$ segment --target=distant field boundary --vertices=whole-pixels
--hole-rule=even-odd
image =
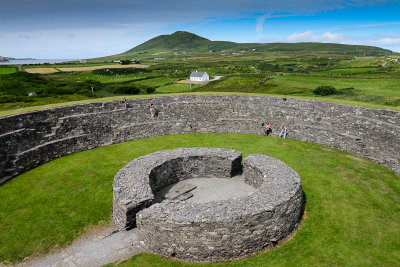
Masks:
[[[124,68],[148,68],[149,66],[150,65],[138,64],[131,64],[127,65],[107,65],[99,66],[79,67],[74,67],[54,68],[27,68],[23,70],[29,73],[48,74],[55,73],[60,71],[67,72],[68,72],[91,71],[99,69],[103,69]]]

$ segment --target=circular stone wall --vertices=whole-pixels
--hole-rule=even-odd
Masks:
[[[275,158],[254,154],[244,159],[242,167],[241,163],[242,155],[237,151],[215,148],[187,148],[156,152],[132,161],[116,174],[114,184],[113,220],[120,229],[128,229],[136,225],[146,235],[151,252],[167,256],[205,262],[227,260],[248,255],[274,244],[288,235],[296,228],[302,216],[304,204],[300,177],[294,170]],[[197,203],[166,199],[156,204],[155,196],[162,188],[186,179],[201,177],[209,177],[228,178],[242,172],[245,183],[254,187],[254,191],[241,197],[202,203]],[[184,189],[181,193],[186,194]]]
[[[150,98],[129,99],[128,108],[122,107],[120,101],[90,103],[49,109],[8,116],[0,118],[0,185],[16,176],[40,165],[60,157],[94,148],[139,139],[167,135],[191,133],[228,133],[263,134],[261,123],[269,120],[273,130],[272,135],[278,136],[280,127],[286,126],[289,130],[289,138],[323,145],[355,154],[380,164],[400,174],[400,111],[374,109],[301,99],[251,95],[181,95]],[[149,102],[154,102],[159,113],[153,118],[148,110]]]

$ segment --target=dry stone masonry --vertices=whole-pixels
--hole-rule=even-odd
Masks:
[[[350,152],[378,163],[400,174],[400,111],[373,109],[307,100],[264,96],[253,96],[182,95],[161,97],[149,99],[128,99],[128,109],[124,108],[119,101],[93,103],[61,107],[15,115],[0,118],[0,184],[18,175],[49,161],[66,155],[83,151],[97,147],[138,139],[166,135],[188,133],[233,133],[262,134],[261,123],[268,119],[273,129],[273,135],[277,135],[282,126],[289,128],[289,138],[315,143]],[[154,102],[156,108],[159,112],[157,117],[152,117],[149,111],[149,102]]]
[[[160,151],[133,160],[117,173],[114,180],[113,220],[120,229],[128,229],[136,225],[147,237],[150,250],[160,255],[205,262],[227,260],[248,255],[274,244],[288,235],[296,228],[302,216],[304,205],[300,177],[295,171],[277,159],[257,154],[252,155],[244,159],[243,170],[241,164],[242,154],[233,150],[214,148],[183,148],[167,151]],[[237,198],[201,203],[191,203],[177,200],[173,201],[166,199],[156,204],[155,195],[165,187],[183,180],[200,177],[207,178],[213,177],[227,178],[243,172],[246,182],[256,188],[254,192]],[[183,195],[194,188],[188,187],[179,192]]]
[[[115,225],[121,230],[130,229],[135,226],[136,222],[135,216],[138,211],[153,204],[155,197],[155,193],[168,186],[187,179],[199,177],[203,178],[212,177],[223,178],[233,176],[241,171],[241,166],[242,154],[231,150],[202,148],[198,149],[178,149],[170,151],[161,151],[133,160],[117,173],[114,179],[113,188],[113,217]],[[171,191],[171,198],[174,199],[194,189],[194,188],[183,189],[174,197]]]

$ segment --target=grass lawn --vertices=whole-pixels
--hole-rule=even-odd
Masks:
[[[15,73],[17,71],[15,67],[0,67],[0,75],[3,74],[8,74]]]
[[[112,184],[115,173],[127,163],[136,157],[160,150],[198,146],[232,148],[243,152],[245,157],[253,152],[276,157],[295,169],[301,176],[306,199],[306,215],[301,229],[290,242],[277,249],[245,260],[219,264],[221,266],[274,266],[303,265],[394,266],[400,263],[400,177],[377,164],[343,152],[325,147],[299,141],[258,135],[222,134],[185,134],[137,140],[71,155],[50,162],[17,177],[0,187],[0,262],[4,261],[17,262],[33,254],[45,253],[54,248],[68,244],[91,227],[108,223],[112,204]],[[121,265],[126,266],[185,266],[189,264],[167,261],[159,257],[147,254],[139,254]]]

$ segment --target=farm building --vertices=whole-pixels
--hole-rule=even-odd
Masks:
[[[199,82],[205,82],[209,81],[209,75],[205,72],[199,72],[196,70],[197,71],[193,71],[190,76],[190,81]]]

